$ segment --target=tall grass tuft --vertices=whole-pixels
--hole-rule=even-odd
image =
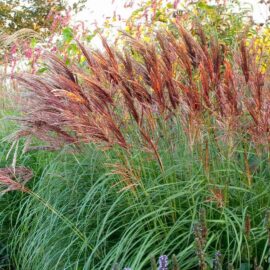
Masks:
[[[213,37],[208,40],[199,25],[198,34],[195,38],[177,22],[173,32],[162,30],[155,34],[155,40],[147,44],[124,33],[122,39],[127,43],[122,50],[111,47],[102,36],[104,51],[90,51],[82,44],[78,43],[85,58],[84,66],[73,63],[68,66],[59,58],[51,53],[43,55],[47,72],[42,74],[14,74],[14,77],[26,93],[22,115],[19,119],[22,126],[13,139],[26,138],[26,148],[40,147],[41,140],[48,148],[61,149],[49,158],[43,157],[47,164],[38,175],[38,179],[32,183],[31,192],[24,192],[18,200],[20,205],[12,231],[13,237],[9,242],[10,256],[17,269],[122,269],[127,266],[134,270],[151,269],[151,258],[166,254],[159,263],[160,268],[202,269],[241,268],[249,266],[268,268],[269,264],[269,193],[269,70],[264,68],[264,52],[256,50],[243,39],[237,48],[227,48]],[[29,159],[38,159],[41,153],[24,151]],[[152,268],[158,267],[152,259]],[[168,260],[174,254],[173,261]]]
[[[204,138],[211,135],[220,149],[225,141],[231,151],[239,142],[243,143],[248,140],[260,148],[269,146],[269,96],[267,91],[269,70],[263,67],[264,56],[263,52],[256,50],[243,39],[238,49],[226,48],[213,38],[207,41],[199,25],[198,38],[193,37],[180,24],[176,24],[177,34],[160,30],[156,35],[157,41],[148,44],[124,34],[123,38],[127,45],[122,51],[110,47],[102,36],[104,51],[88,51],[81,43],[79,45],[85,57],[85,67],[81,68],[75,63],[68,67],[56,55],[44,54],[44,60],[48,71],[42,75],[26,74],[16,74],[15,77],[21,86],[28,91],[25,109],[25,116],[21,119],[22,127],[17,136],[29,137],[34,136],[49,143],[53,147],[58,148],[65,144],[77,145],[83,142],[94,142],[106,148],[118,146],[128,153],[138,146],[153,155],[162,171],[164,167],[159,151],[160,138],[164,138],[169,142],[174,138],[166,131],[172,126],[179,122],[183,128],[192,146],[195,142],[208,141]]]

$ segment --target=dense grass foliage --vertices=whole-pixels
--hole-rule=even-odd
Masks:
[[[266,269],[268,253],[268,226],[265,222],[265,217],[269,203],[269,167],[267,157],[253,160],[255,154],[248,152],[250,162],[258,162],[252,174],[254,182],[251,188],[247,183],[243,151],[237,151],[233,158],[220,155],[216,156],[216,149],[210,146],[210,152],[213,159],[211,172],[207,175],[199,157],[191,152],[185,139],[180,135],[173,157],[167,153],[165,145],[161,156],[167,165],[161,174],[155,164],[143,163],[141,177],[144,186],[138,187],[135,194],[129,190],[119,192],[116,176],[108,170],[107,163],[115,162],[113,155],[107,158],[92,146],[86,147],[83,153],[71,155],[64,150],[60,153],[49,156],[30,155],[19,161],[36,169],[36,179],[32,184],[33,194],[11,193],[1,199],[1,232],[7,237],[6,242],[12,262],[16,269],[110,269],[117,262],[122,270],[126,265],[135,269],[150,269],[150,258],[154,256],[175,254],[182,269],[196,269],[199,262],[194,228],[203,221],[200,212],[205,211],[206,236],[203,257],[207,265],[211,267],[216,252],[221,251],[224,268],[231,262],[238,269],[241,265],[252,263],[254,259]],[[74,227],[59,217],[59,213],[70,220]],[[73,227],[82,232],[83,238],[79,238]],[[139,162],[141,157],[134,155],[133,159]],[[7,225],[11,231],[6,232]],[[53,209],[57,210],[57,215]]]
[[[0,181],[4,191],[17,190],[6,194],[1,200],[1,229],[3,252],[3,263],[17,269],[38,270],[55,269],[106,269],[130,267],[134,270],[155,269],[155,258],[165,254],[171,258],[169,267],[176,269],[175,261],[184,269],[268,269],[270,252],[269,141],[270,123],[269,68],[265,64],[265,54],[250,41],[248,46],[242,35],[237,47],[227,47],[214,37],[208,39],[201,26],[197,25],[195,38],[177,22],[171,32],[163,30],[156,32],[150,45],[125,33],[122,38],[126,45],[123,49],[111,48],[102,36],[104,51],[90,51],[78,42],[85,59],[83,63],[74,61],[69,66],[54,54],[44,53],[44,73],[11,74],[22,90],[23,105],[19,120],[20,128],[12,138],[11,146],[3,142],[0,161],[2,169],[0,173]],[[28,178],[20,173],[26,166],[34,172],[33,180],[25,186]],[[38,151],[42,148],[55,151],[51,152]],[[14,174],[10,173],[10,164],[13,164]]]

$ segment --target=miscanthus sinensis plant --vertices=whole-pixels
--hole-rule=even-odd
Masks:
[[[179,24],[175,24],[173,31],[159,30],[149,44],[122,33],[126,46],[120,49],[110,46],[102,36],[104,51],[91,51],[78,42],[85,59],[84,65],[74,62],[67,66],[57,55],[49,53],[43,55],[46,72],[39,74],[12,74],[20,86],[25,98],[19,120],[21,127],[12,139],[25,138],[24,153],[36,159],[41,154],[35,152],[41,141],[50,149],[61,149],[51,160],[45,156],[46,165],[32,189],[28,188],[19,202],[25,207],[19,214],[10,247],[14,264],[20,269],[110,269],[117,261],[121,270],[127,265],[134,269],[149,269],[152,255],[157,257],[161,254],[176,255],[175,261],[184,269],[204,269],[225,267],[268,267],[269,235],[268,208],[270,204],[268,179],[270,174],[269,165],[269,70],[263,66],[265,55],[263,51],[257,51],[241,37],[238,48],[226,47],[213,37],[209,39],[205,36],[201,27],[197,25],[197,37],[193,36]],[[26,188],[20,184],[18,190]]]
[[[127,157],[121,162],[113,164],[115,173],[121,175],[127,188],[133,189],[140,184],[139,176],[133,164],[127,164],[128,156],[140,148],[147,158],[156,160],[161,172],[165,170],[159,148],[162,143],[168,144],[168,151],[174,152],[174,140],[177,135],[173,130],[175,126],[180,125],[188,140],[191,148],[196,147],[205,163],[205,169],[209,170],[208,150],[209,138],[213,141],[219,151],[225,151],[229,155],[233,155],[235,149],[241,144],[246,156],[248,143],[260,153],[267,153],[270,141],[269,132],[269,70],[263,67],[264,51],[252,50],[252,45],[247,46],[243,36],[237,49],[226,47],[213,37],[209,41],[205,36],[202,27],[198,25],[196,38],[176,22],[174,33],[162,30],[156,33],[152,43],[147,44],[124,33],[125,47],[118,50],[109,46],[105,38],[101,37],[105,51],[90,51],[78,43],[85,58],[84,68],[74,63],[68,67],[57,55],[46,53],[42,56],[48,71],[42,74],[15,74],[14,76],[23,89],[27,90],[27,97],[23,106],[24,115],[20,120],[22,124],[14,139],[25,137],[30,148],[33,136],[45,142],[51,147],[56,149],[68,144],[79,147],[84,143],[92,142],[104,149],[115,148],[118,155]],[[250,183],[250,168],[246,165],[247,178]]]

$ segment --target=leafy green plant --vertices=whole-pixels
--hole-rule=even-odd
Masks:
[[[196,33],[196,28],[192,22],[197,21],[203,25],[204,31],[208,37],[215,35],[223,44],[234,46],[236,41],[235,36],[240,34],[242,32],[252,28],[253,23],[250,18],[251,14],[251,8],[241,6],[240,1],[209,1],[205,0],[191,1],[166,0],[168,1],[142,1],[140,7],[134,10],[134,11],[128,19],[126,23],[126,31],[131,35],[138,37],[138,36],[148,41],[152,33],[161,28],[173,30],[175,21],[180,21],[194,36]]]

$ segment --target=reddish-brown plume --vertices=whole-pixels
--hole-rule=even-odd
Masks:
[[[0,186],[4,188],[1,192],[2,194],[10,191],[17,190],[24,192],[27,192],[27,187],[26,189],[25,185],[33,176],[32,171],[29,169],[24,167],[20,167],[12,168],[6,167],[8,168],[1,168],[0,171]]]
[[[163,121],[172,123],[180,120],[189,138],[198,138],[203,127],[215,126],[215,132],[225,137],[229,134],[248,134],[255,143],[270,143],[270,103],[268,71],[261,71],[261,63],[257,61],[258,55],[247,46],[244,38],[240,43],[238,49],[227,48],[216,39],[207,36],[203,31],[202,27],[198,26],[198,37],[193,36],[179,24],[175,24],[174,32],[160,31],[156,33],[156,39],[150,44],[123,34],[122,39],[125,44],[124,49],[116,49],[108,44],[105,38],[101,37],[104,49],[100,51],[89,50],[79,42],[79,46],[86,59],[83,68],[74,62],[69,67],[55,55],[47,54],[43,61],[49,70],[42,75],[26,74],[16,74],[15,77],[23,90],[28,93],[24,106],[24,114],[21,120],[22,126],[17,136],[35,136],[53,147],[58,148],[66,144],[76,144],[93,142],[103,147],[111,147],[117,145],[129,151],[135,140],[147,151],[152,152],[162,168],[162,161],[159,155],[158,143],[160,139],[159,124]]]

